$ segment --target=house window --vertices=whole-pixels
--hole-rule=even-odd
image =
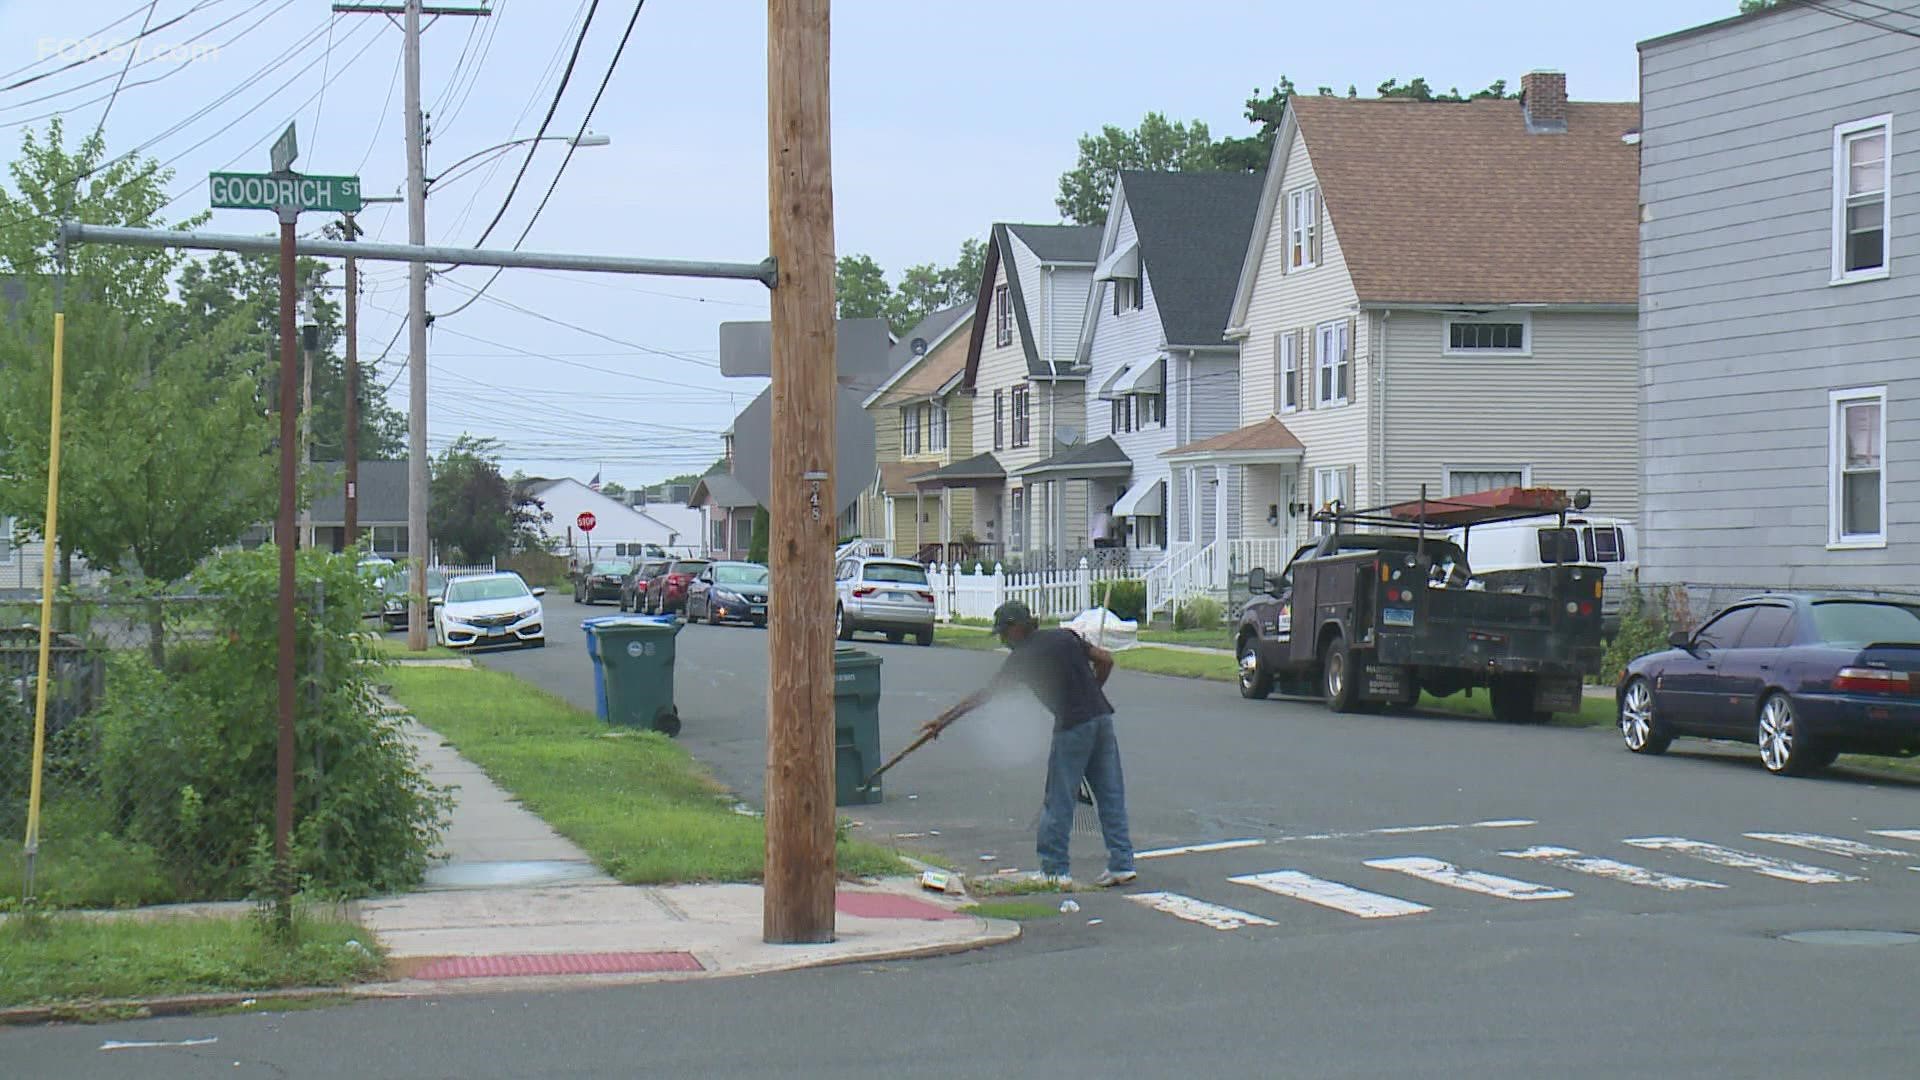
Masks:
[[[1005,448],[1005,429],[1004,390],[995,389],[993,399],[993,450],[1000,450]]]
[[[1143,306],[1143,291],[1139,279],[1127,278],[1115,278],[1110,281],[1110,290],[1112,298],[1112,314],[1118,315],[1127,310],[1140,310]]]
[[[1007,346],[1012,343],[1014,318],[1010,303],[1010,292],[1007,284],[996,285],[994,293],[994,304],[996,315],[996,342],[998,346]]]
[[[910,456],[920,453],[920,430],[918,406],[904,406],[899,410],[902,439],[902,456]]]
[[[1306,187],[1290,193],[1286,196],[1288,245],[1286,268],[1290,270],[1306,269],[1314,266],[1317,244],[1318,214],[1318,195],[1316,187]]]
[[[735,549],[742,552],[750,551],[753,541],[753,521],[751,513],[735,518],[733,524]]]
[[[1016,488],[1009,492],[1008,528],[1012,551],[1017,552],[1023,551],[1026,531],[1024,489]]]
[[[1332,510],[1335,503],[1350,510],[1352,466],[1317,467],[1314,472],[1314,511]],[[1320,535],[1331,530],[1331,523],[1314,521],[1314,535]]]
[[[1316,358],[1316,406],[1345,405],[1349,399],[1351,372],[1351,347],[1349,324],[1345,319],[1319,325],[1316,332],[1319,346]]]
[[[1283,413],[1296,412],[1300,407],[1299,339],[1294,332],[1285,332],[1277,336],[1277,348],[1279,355],[1279,378],[1281,383],[1278,395],[1279,411]]]
[[[728,523],[724,517],[715,517],[711,523],[711,549],[718,554],[724,554],[728,551],[727,536]]]
[[[1531,355],[1530,317],[1523,313],[1506,312],[1496,316],[1468,316],[1450,317],[1443,320],[1444,328],[1443,352],[1447,354],[1486,354]]]
[[[927,451],[938,453],[946,451],[948,444],[948,414],[945,404],[935,402],[927,405]]]
[[[1024,384],[1012,388],[1011,395],[1012,446],[1018,448],[1027,446],[1030,442],[1029,387]]]
[[[1888,256],[1891,116],[1883,116],[1836,126],[1834,140],[1833,230],[1834,234],[1833,281],[1837,283],[1884,277],[1889,271]]]
[[[1884,547],[1886,543],[1886,498],[1884,478],[1885,414],[1885,387],[1839,391],[1831,393],[1831,460],[1830,545],[1838,547]]]
[[[1125,396],[1113,398],[1110,403],[1110,433],[1116,434],[1121,433],[1125,430]]]
[[[1530,466],[1444,466],[1445,489],[1448,496],[1461,496],[1510,487],[1527,487],[1531,485]]]
[[[375,525],[370,530],[373,550],[378,553],[388,555],[405,554],[408,549],[407,526],[384,526]]]
[[[1159,393],[1138,395],[1137,418],[1139,427],[1143,429],[1150,424],[1164,426],[1165,421],[1163,405],[1163,399]]]

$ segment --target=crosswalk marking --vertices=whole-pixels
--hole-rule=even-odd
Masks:
[[[1748,838],[1768,841],[1785,845],[1794,846],[1826,854],[1864,859],[1874,857],[1911,858],[1913,853],[1868,844],[1842,838],[1812,834],[1751,832],[1743,834]]]
[[[1336,882],[1324,880],[1298,871],[1287,870],[1231,877],[1230,882],[1254,887],[1289,898],[1301,900],[1362,918],[1387,918],[1426,912],[1432,910],[1427,906],[1393,897],[1366,891]]]
[[[1835,883],[1864,880],[1857,876],[1679,837],[1642,837],[1625,839],[1623,843],[1644,849],[1680,852],[1717,865],[1747,870],[1785,881],[1808,884]]]
[[[1235,930],[1247,926],[1278,926],[1276,921],[1236,909],[1209,903],[1176,893],[1164,892],[1128,893],[1129,899],[1151,908],[1185,920],[1202,924],[1221,931]]]
[[[1920,843],[1920,830],[1911,830],[1891,829],[1889,830],[1869,830],[1871,834],[1898,840]]]
[[[1236,839],[1135,852],[1135,859],[1148,859],[1238,849],[1265,845],[1267,841],[1263,839]]]
[[[1666,874],[1635,865],[1606,858],[1585,856],[1576,850],[1550,846],[1535,846],[1523,850],[1501,852],[1505,857],[1543,861],[1559,868],[1667,891],[1681,891],[1695,889],[1722,889],[1727,887],[1721,883]]]
[[[1368,860],[1362,864],[1371,868],[1396,871],[1436,884],[1511,900],[1536,900],[1569,898],[1575,895],[1569,891],[1481,872],[1461,869],[1449,863],[1422,856],[1410,856]]]

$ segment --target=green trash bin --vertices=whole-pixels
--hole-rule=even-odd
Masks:
[[[835,649],[835,688],[836,806],[878,803],[882,799],[881,782],[876,782],[870,791],[860,787],[866,777],[882,765],[879,743],[879,703],[881,691],[880,657],[858,649]]]
[[[603,666],[609,723],[620,725],[646,727],[673,737],[682,729],[673,693],[677,625],[638,619],[618,619],[597,623],[593,630],[598,640],[599,663]]]

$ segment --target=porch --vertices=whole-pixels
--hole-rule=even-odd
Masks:
[[[1276,418],[1271,418],[1226,434],[1173,449],[1165,455],[1179,481],[1178,540],[1166,558],[1146,573],[1148,617],[1172,610],[1192,596],[1209,596],[1226,603],[1238,598],[1236,591],[1254,567],[1275,571],[1286,564],[1303,533],[1310,512],[1301,482],[1304,445]]]

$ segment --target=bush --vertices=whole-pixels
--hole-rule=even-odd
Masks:
[[[752,517],[752,529],[748,555],[748,561],[763,564],[769,562],[770,526],[770,516],[766,508],[756,507]]]
[[[1122,580],[1112,582],[1110,592],[1107,585],[1096,586],[1096,593],[1107,592],[1106,605],[1108,610],[1123,619],[1137,622],[1143,618],[1146,606],[1146,583],[1140,580]]]
[[[164,671],[143,657],[119,656],[110,670],[106,705],[98,715],[100,789],[124,838],[155,848],[187,896],[238,896],[249,889],[249,861],[274,822],[277,732],[276,633],[277,555],[272,547],[220,556],[201,570],[195,582],[214,602],[217,635],[212,643],[176,650]],[[295,802],[295,870],[308,888],[326,895],[349,896],[400,889],[420,881],[451,807],[451,797],[425,780],[412,747],[380,707],[371,678],[378,669],[359,614],[373,601],[371,584],[357,573],[354,557],[304,551],[300,554],[297,647],[300,665]]]
[[[1664,590],[1655,591],[1650,597],[1647,590],[1634,586],[1628,590],[1622,601],[1619,627],[1613,639],[1608,643],[1603,657],[1601,675],[1602,679],[1611,679],[1632,660],[1642,655],[1667,648],[1667,639],[1673,627],[1669,612],[1669,599]]]
[[[1176,630],[1199,629],[1214,629],[1219,627],[1224,617],[1224,606],[1213,598],[1201,596],[1191,598],[1179,605],[1175,612],[1174,625]]]

